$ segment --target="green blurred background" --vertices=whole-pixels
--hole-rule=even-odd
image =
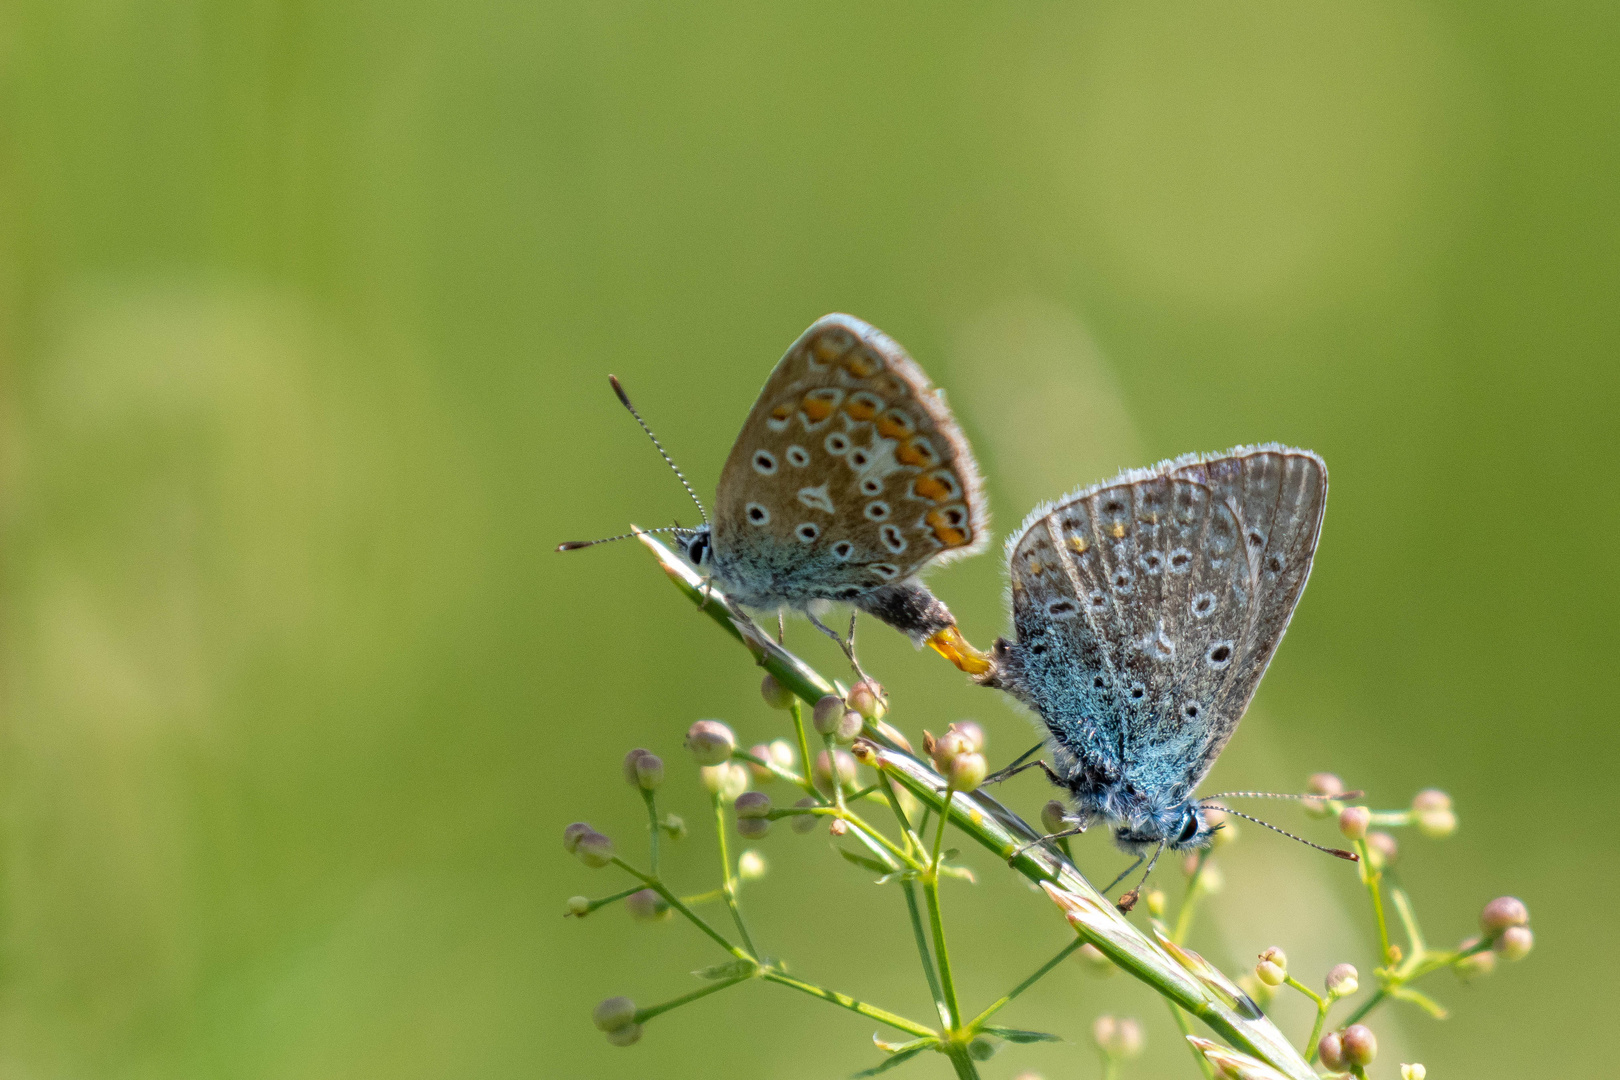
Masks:
[[[1334,486],[1315,576],[1268,680],[1211,783],[1288,790],[1327,767],[1389,806],[1434,783],[1455,794],[1463,828],[1447,843],[1403,839],[1402,873],[1435,940],[1457,941],[1494,894],[1526,897],[1539,933],[1534,956],[1466,988],[1435,977],[1453,1020],[1381,1012],[1379,1078],[1416,1059],[1440,1076],[1593,1075],[1606,1067],[1617,933],[1601,902],[1615,890],[1616,406],[1620,279],[1620,20],[1611,4],[1186,2],[1153,5],[93,2],[54,0],[1,11],[0,312],[5,355],[4,745],[0,1063],[17,1077],[838,1077],[875,1062],[870,1023],[774,987],[747,985],[655,1022],[635,1048],[609,1048],[587,1014],[610,993],[651,1003],[684,991],[715,952],[683,926],[559,918],[566,896],[620,886],[560,851],[561,826],[584,817],[636,852],[639,806],[618,775],[623,751],[642,744],[671,760],[668,802],[695,823],[704,809],[678,741],[693,718],[722,716],[751,742],[781,733],[742,654],[688,608],[634,544],[557,556],[556,542],[692,517],[690,504],[604,385],[618,372],[705,497],[765,373],[804,325],[832,309],[856,313],[896,335],[945,387],[979,451],[1003,535],[1036,500],[1161,456],[1277,438],[1322,452]],[[809,838],[779,829],[759,845],[773,869],[749,894],[758,933],[803,976],[927,1017],[900,905]],[[1341,959],[1373,967],[1369,921],[1349,868],[1251,827],[1223,859],[1227,884],[1193,943],[1233,970],[1279,943],[1310,982]],[[985,1075],[1095,1076],[1086,1030],[1103,1010],[1144,1017],[1150,1049],[1134,1075],[1194,1075],[1162,1006],[1141,988],[1065,966],[1005,1016],[1075,1041],[1003,1053]],[[982,879],[945,897],[969,1001],[993,998],[1065,940],[1056,912],[988,860],[969,854]],[[862,645],[909,731],[976,716],[1003,760],[1028,744],[1027,720],[936,658],[873,626]],[[977,643],[1004,629],[999,558],[991,553],[932,578]],[[713,843],[699,835],[670,857],[684,889],[708,888]],[[800,622],[789,640],[832,674],[837,657]],[[1110,877],[1121,857],[1088,836],[1081,864]],[[1007,797],[1032,809],[1049,795],[1028,776]]]

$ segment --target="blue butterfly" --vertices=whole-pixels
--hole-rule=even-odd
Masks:
[[[1038,713],[1049,735],[1055,765],[1047,773],[1071,794],[1082,827],[1095,818],[1110,824],[1121,847],[1138,854],[1205,847],[1214,833],[1194,792],[1235,730],[1289,622],[1309,575],[1325,509],[1328,476],[1321,458],[1308,451],[1271,444],[1236,448],[1217,456],[1185,456],[1090,487],[1033,511],[1006,547],[1015,641],[997,639],[983,684],[1005,689]]]

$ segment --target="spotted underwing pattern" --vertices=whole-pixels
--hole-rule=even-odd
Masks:
[[[748,416],[720,475],[712,527],[695,531],[686,546],[735,600],[755,609],[803,608],[816,599],[850,602],[920,641],[955,623],[948,611],[916,578],[921,569],[982,550],[988,540],[988,510],[973,454],[939,391],[899,345],[879,330],[847,314],[831,314],[816,321],[790,348],[772,372]]]
[[[1112,825],[1121,845],[1132,851],[1163,843],[1174,849],[1204,846],[1212,835],[1192,795],[1236,728],[1289,622],[1309,575],[1325,509],[1328,476],[1321,458],[1308,451],[1272,444],[1240,447],[1212,457],[1186,456],[1098,484],[1034,511],[1007,545],[1009,586],[1016,641],[997,641],[992,672],[980,681],[1008,690],[1038,713],[1049,735],[1056,768],[1083,819],[1100,818]]]

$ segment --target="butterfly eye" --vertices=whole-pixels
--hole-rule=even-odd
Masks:
[[[1196,815],[1189,813],[1183,825],[1177,838],[1177,843],[1187,843],[1195,837],[1199,828],[1199,822]]]

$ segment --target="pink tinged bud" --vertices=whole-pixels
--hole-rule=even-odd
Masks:
[[[565,827],[563,838],[565,851],[571,854],[575,853],[582,838],[594,831],[586,822],[574,822]]]
[[[870,679],[864,679],[856,684],[849,693],[846,700],[848,709],[855,712],[865,720],[880,720],[887,711],[886,696],[881,685]]]
[[[807,834],[815,829],[819,819],[813,815],[806,814],[794,816],[790,820],[790,827],[794,833]],[[816,799],[806,796],[795,803],[796,807],[807,808],[819,805]]]
[[[764,819],[772,809],[771,798],[763,792],[753,791],[747,791],[736,797],[734,804],[736,815],[739,820],[750,819]]]
[[[826,736],[835,734],[840,723],[845,709],[843,701],[835,695],[825,695],[815,704],[812,715],[812,725],[819,734]]]
[[[1342,780],[1335,774],[1327,772],[1319,772],[1311,775],[1307,780],[1306,791],[1311,794],[1333,798],[1343,793],[1345,789]]]
[[[1528,925],[1528,912],[1526,906],[1519,899],[1509,896],[1503,896],[1490,901],[1482,910],[1480,918],[1480,926],[1487,937],[1492,937],[1511,927]]]
[[[1413,797],[1412,808],[1415,812],[1420,813],[1452,809],[1452,802],[1450,796],[1441,790],[1431,788],[1419,792]]]
[[[794,693],[782,685],[772,674],[766,674],[762,679],[760,690],[763,699],[769,708],[781,710],[789,709],[795,699]]]
[[[714,766],[728,760],[736,746],[735,736],[729,727],[717,720],[699,720],[690,727],[685,738],[685,745],[699,765]]]
[[[1496,954],[1488,950],[1471,954],[1453,963],[1453,970],[1458,979],[1465,983],[1493,973],[1496,963]],[[1466,952],[1479,945],[1481,938],[1476,937],[1463,941],[1457,951]]]
[[[566,904],[566,914],[576,917],[583,917],[590,912],[590,900],[584,896],[574,896],[569,898]]]
[[[969,720],[964,720],[951,725],[950,729],[958,733],[962,738],[971,752],[983,752],[987,742],[985,734],[981,726],[976,722]]]
[[[736,824],[738,834],[747,839],[760,839],[769,833],[771,823],[767,820],[749,818],[751,819],[739,819]]]
[[[768,865],[762,854],[756,850],[748,849],[742,853],[738,860],[738,876],[744,881],[755,881],[763,878],[767,873]]]
[[[1521,960],[1530,953],[1533,947],[1533,934],[1528,926],[1513,926],[1504,930],[1494,945],[1494,950],[1505,959],[1511,961]]]
[[[1359,987],[1357,970],[1352,964],[1342,963],[1331,969],[1326,978],[1325,985],[1328,992],[1337,997],[1349,996],[1357,992]]]
[[[1340,814],[1338,823],[1340,831],[1347,839],[1356,840],[1365,838],[1371,818],[1371,811],[1365,806],[1350,806],[1343,809]]]
[[[829,835],[836,838],[846,835],[849,830],[847,823],[843,819],[833,818],[828,827]]]
[[[987,762],[984,755],[975,752],[958,755],[951,763],[946,775],[950,786],[958,791],[972,791],[977,789],[988,773]]]
[[[1042,808],[1040,816],[1042,825],[1048,835],[1064,831],[1069,827],[1066,817],[1066,806],[1058,800],[1054,799],[1048,801]]]
[[[846,745],[853,742],[857,736],[861,733],[864,721],[860,714],[851,710],[843,713],[833,733],[834,739]]]
[[[776,779],[775,773],[768,767],[748,762],[744,764],[755,783],[766,783]],[[749,749],[750,756],[767,762],[771,761],[770,750],[766,744],[757,744]]]
[[[651,752],[643,748],[634,748],[627,753],[622,761],[623,774],[628,784],[636,788],[639,784],[636,765],[640,757]]]
[[[1450,808],[1415,812],[1417,828],[1425,836],[1431,839],[1445,839],[1455,832],[1458,824],[1456,814]]]
[[[1389,833],[1381,831],[1368,832],[1366,839],[1369,862],[1373,869],[1378,870],[1394,863],[1398,855],[1398,845],[1396,839]]]
[[[664,778],[664,764],[662,759],[650,753],[644,753],[635,761],[635,769],[639,786],[643,790],[650,791],[655,790],[662,785]]]
[[[829,755],[826,750],[817,755],[812,772],[812,778],[816,787],[825,793],[831,793],[833,786],[832,773],[834,766],[829,760]],[[855,761],[849,753],[841,749],[836,751],[832,761],[835,761],[840,785],[847,789],[853,787],[855,780]]]
[[[592,831],[580,838],[575,851],[576,856],[589,868],[600,868],[609,864],[614,854],[614,847],[610,838],[602,834]]]
[[[605,999],[596,1006],[592,1014],[592,1021],[600,1031],[610,1032],[626,1027],[634,1022],[636,1007],[633,1001],[628,997],[621,996]]]
[[[644,1029],[642,1024],[633,1023],[606,1033],[606,1039],[612,1045],[622,1047],[632,1045],[641,1039]]]
[[[626,908],[632,917],[639,921],[650,922],[664,920],[671,916],[672,910],[666,900],[655,891],[649,888],[637,892],[626,898],[625,902]]]
[[[1348,1065],[1365,1067],[1375,1059],[1377,1052],[1377,1041],[1371,1029],[1361,1024],[1353,1024],[1341,1033],[1344,1060]]]
[[[1318,1056],[1322,1064],[1329,1069],[1336,1072],[1342,1070],[1346,1067],[1342,1038],[1339,1033],[1331,1032],[1322,1036],[1317,1047]]]
[[[953,727],[943,735],[933,741],[930,753],[937,770],[943,774],[948,770],[950,762],[963,753],[972,752],[969,744],[965,737]]]

